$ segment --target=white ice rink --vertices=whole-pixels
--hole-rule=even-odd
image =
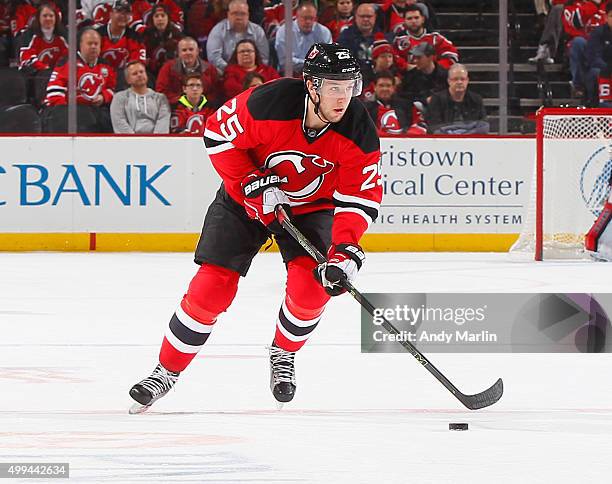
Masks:
[[[130,386],[153,370],[164,329],[196,268],[190,254],[2,253],[0,259],[0,462],[70,462],[71,482],[336,483],[612,483],[612,356],[597,354],[431,354],[430,359],[465,393],[481,391],[502,376],[506,393],[498,405],[469,413],[408,354],[360,354],[359,306],[348,294],[333,300],[313,337],[296,358],[298,389],[295,400],[278,413],[270,392],[266,345],[271,341],[283,287],[284,270],[278,254],[259,254],[247,278],[242,280],[234,305],[222,316],[205,348],[181,377],[174,391],[143,415],[128,415]],[[370,254],[356,285],[363,292],[611,292],[611,265],[585,262],[518,263],[501,254]],[[469,432],[449,432],[448,422],[469,422]]]

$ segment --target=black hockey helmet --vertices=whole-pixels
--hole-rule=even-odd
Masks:
[[[362,79],[359,64],[348,48],[343,47],[336,43],[327,44],[323,43],[315,43],[311,47],[306,55],[305,61],[303,67],[303,72],[304,80],[311,80],[318,90],[321,86],[323,79],[338,80],[356,80],[353,95],[357,96],[361,93]]]

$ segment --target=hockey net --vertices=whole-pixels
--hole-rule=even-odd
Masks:
[[[537,260],[548,258],[576,259],[585,257],[584,248],[584,236],[599,214],[609,194],[612,169],[612,109],[541,109],[537,116],[537,155],[529,202],[520,236],[510,250],[515,254],[529,254]]]

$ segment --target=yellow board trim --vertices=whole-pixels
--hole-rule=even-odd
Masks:
[[[200,234],[172,233],[155,234],[133,233],[100,233],[96,234],[80,233],[0,233],[0,251],[81,251],[126,252],[132,251],[153,252],[192,252],[195,248]],[[366,251],[378,252],[507,252],[519,234],[365,234],[360,243]],[[268,250],[279,250],[274,243]]]

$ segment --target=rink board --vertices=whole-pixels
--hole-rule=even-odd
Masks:
[[[198,239],[204,214],[220,183],[220,179],[212,167],[199,138],[123,136],[114,137],[80,136],[5,137],[0,139],[0,250],[9,251],[53,250],[60,251],[192,251]],[[362,241],[368,251],[507,251],[520,232],[528,199],[535,152],[535,139],[523,137],[479,137],[459,138],[438,137],[405,139],[393,138],[381,140],[382,185],[385,193],[379,219],[372,225]]]

